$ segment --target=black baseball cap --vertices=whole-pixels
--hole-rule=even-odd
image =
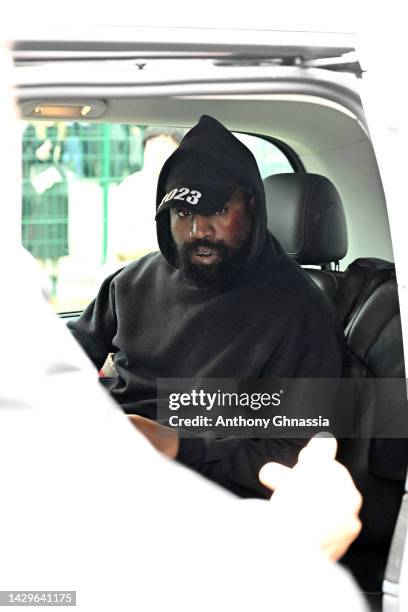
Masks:
[[[188,155],[179,155],[176,162],[171,168],[166,178],[163,188],[164,194],[156,212],[156,220],[162,212],[171,208],[180,208],[202,215],[210,215],[220,210],[228,201],[237,188],[242,188],[237,177],[231,170],[215,164],[206,155],[191,151]]]

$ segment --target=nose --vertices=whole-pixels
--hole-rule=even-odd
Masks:
[[[214,230],[212,226],[210,217],[208,216],[196,214],[192,216],[192,226],[190,232],[190,237],[197,239],[212,238],[214,234]]]

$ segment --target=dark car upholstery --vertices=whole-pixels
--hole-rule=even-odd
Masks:
[[[352,394],[356,415],[373,415],[384,412],[384,398],[378,393],[374,383],[388,378],[386,405],[389,419],[401,419],[403,427],[407,420],[408,409],[406,400],[405,371],[397,284],[394,263],[371,257],[357,259],[343,272],[338,271],[338,264],[347,252],[347,237],[346,222],[340,197],[337,191],[327,178],[315,174],[299,173],[293,174],[273,175],[264,180],[268,215],[268,226],[291,256],[303,266],[317,265],[321,268],[305,269],[320,288],[333,300],[343,324],[349,350],[349,362],[344,375],[351,378],[351,384],[364,381],[362,393]],[[365,592],[380,593],[390,543],[401,502],[408,465],[408,438],[378,437],[375,416],[370,425],[370,434],[355,438],[339,440],[338,459],[348,467],[364,499],[361,515],[363,526],[362,532],[345,557],[343,561],[353,572]],[[378,606],[378,598],[372,604]]]

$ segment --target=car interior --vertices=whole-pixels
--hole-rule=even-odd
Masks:
[[[110,170],[118,178],[108,194],[102,185],[103,198],[99,204],[85,205],[94,197],[90,184],[78,180],[70,191],[68,242],[77,236],[76,258],[87,268],[87,250],[98,249],[92,254],[100,266],[90,267],[88,294],[77,302],[54,303],[62,319],[78,316],[102,280],[110,271],[109,246],[102,247],[108,221],[101,211],[113,211],[109,202],[129,173],[138,173],[144,165],[136,159],[143,147],[143,132],[152,127],[168,135],[178,129],[182,135],[204,114],[212,115],[241,137],[259,139],[258,148],[270,146],[275,165],[262,167],[268,214],[268,227],[291,257],[306,270],[311,280],[333,301],[343,325],[349,351],[349,362],[345,376],[354,379],[406,379],[396,273],[385,195],[357,88],[361,72],[350,38],[334,39],[332,46],[309,42],[269,44],[262,40],[248,46],[201,40],[193,44],[170,37],[165,45],[158,35],[150,41],[99,39],[92,44],[87,40],[46,41],[15,40],[14,47],[18,100],[24,132],[31,125],[40,146],[39,124],[55,129],[54,138],[67,141],[66,125],[71,129],[71,145],[75,129],[106,129],[112,152],[117,127],[122,126],[138,140],[133,164],[125,170]],[[402,555],[407,528],[407,497],[408,439],[368,436],[339,440],[339,458],[350,470],[364,498],[361,516],[364,529],[341,562],[352,571],[373,610],[391,610],[397,597]],[[141,233],[148,233],[154,217],[154,176],[149,188],[151,216],[140,212]],[[395,386],[388,403],[407,411],[406,396],[401,397],[401,387]],[[70,205],[73,191],[87,188],[80,205]],[[362,402],[375,413],[378,396],[374,394]],[[100,164],[91,178],[95,184],[107,170]],[[23,200],[23,236],[30,222]],[[69,267],[68,285],[72,288],[76,271]],[[124,266],[129,258],[117,257],[112,266]],[[149,246],[135,243],[133,257]],[[33,140],[26,136],[22,154]],[[50,277],[54,275],[48,264],[43,267]],[[123,223],[131,225],[135,220],[124,218]],[[117,137],[118,142],[125,138],[123,130]],[[29,169],[25,181],[33,180]],[[100,137],[90,135],[90,144]],[[356,411],[361,399],[356,393]]]

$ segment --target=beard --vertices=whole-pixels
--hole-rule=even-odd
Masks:
[[[224,288],[233,284],[238,277],[249,255],[251,240],[251,232],[249,231],[246,235],[238,237],[237,242],[234,246],[227,245],[222,241],[212,241],[205,239],[199,239],[182,245],[177,247],[177,266],[186,281],[191,282],[200,288],[208,290],[216,288]],[[218,255],[219,261],[209,264],[203,264],[192,262],[192,256],[199,247],[208,248]]]

